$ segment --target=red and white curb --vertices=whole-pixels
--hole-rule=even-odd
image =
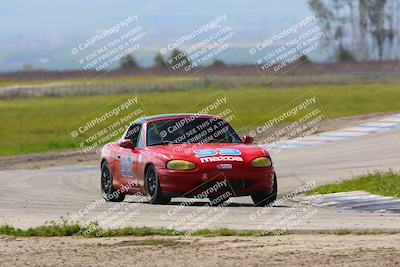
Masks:
[[[276,150],[284,150],[292,148],[304,148],[311,147],[325,143],[345,140],[349,140],[353,139],[370,134],[380,132],[387,131],[396,128],[400,127],[400,114],[397,114],[390,117],[379,120],[380,121],[366,123],[353,127],[340,129],[336,131],[323,132],[318,134],[305,137],[271,143],[262,147],[266,148],[265,149],[273,151]]]
[[[376,212],[377,213],[396,213],[400,214],[400,199],[371,194],[367,192],[361,191],[354,191],[350,192],[346,192],[327,194],[322,195],[304,196],[298,196],[292,200],[321,207],[325,206],[338,208],[342,211]]]

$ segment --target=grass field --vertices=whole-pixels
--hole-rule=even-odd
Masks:
[[[187,233],[164,228],[136,227],[128,227],[117,229],[107,229],[95,228],[95,230],[88,228],[88,232],[85,232],[88,226],[82,226],[76,223],[70,223],[66,224],[58,223],[54,224],[49,224],[23,230],[9,226],[0,226],[0,234],[12,236],[26,237],[33,236],[49,237],[56,236],[70,236],[93,237],[104,237],[127,236],[183,236]],[[252,230],[242,231],[222,228],[213,230],[205,229],[190,233],[193,236],[201,236],[205,237],[220,236],[265,236],[269,234],[262,231]]]
[[[378,112],[386,112],[400,110],[400,84],[379,84],[363,85],[321,85],[273,89],[252,87],[237,87],[230,90],[223,91],[213,84],[205,88],[192,88],[186,91],[147,93],[139,94],[138,99],[148,115],[166,113],[195,111],[205,103],[206,99],[218,95],[225,95],[233,108],[239,119],[232,121],[233,126],[239,129],[247,128],[261,118],[279,110],[291,109],[291,101],[316,96],[321,106],[329,118]],[[67,129],[95,111],[103,110],[112,103],[122,102],[133,95],[99,95],[91,96],[0,100],[0,114],[1,118],[0,131],[0,156],[9,156],[37,152],[75,148],[76,144]]]
[[[365,174],[354,179],[321,186],[312,191],[308,192],[308,195],[319,193],[320,194],[325,194],[342,192],[359,191],[365,191],[374,194],[385,196],[397,197],[400,198],[400,174],[390,171],[388,172],[380,173],[378,172]]]
[[[84,238],[109,237],[134,236],[138,237],[151,236],[161,237],[162,236],[189,236],[207,237],[230,236],[254,237],[269,236],[275,236],[276,233],[272,232],[267,232],[260,230],[234,230],[225,228],[213,229],[202,229],[195,232],[188,232],[176,231],[172,229],[144,227],[128,227],[113,229],[89,228],[91,225],[81,225],[77,223],[56,223],[54,222],[32,228],[26,229],[21,229],[6,225],[0,226],[0,235],[4,235],[16,237],[53,237],[72,236]],[[330,230],[326,231],[318,230],[314,232],[308,232],[308,234],[312,233],[319,234],[350,235],[393,234],[397,234],[397,231],[377,230],[358,230],[340,229],[338,230]],[[164,244],[168,246],[169,242],[162,239],[149,239],[135,245],[151,245]],[[281,232],[280,235],[287,235],[296,234],[298,231],[288,231],[284,232]],[[89,231],[85,232],[87,228]]]

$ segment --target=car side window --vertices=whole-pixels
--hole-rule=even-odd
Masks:
[[[133,147],[137,147],[138,143],[139,133],[140,135],[142,125],[140,124],[132,124],[129,128],[125,136],[125,139],[130,139],[133,146]]]
[[[140,128],[142,129],[140,129],[138,138],[137,145],[137,146],[135,147],[140,148],[144,147],[143,132],[143,127]]]

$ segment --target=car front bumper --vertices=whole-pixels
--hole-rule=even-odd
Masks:
[[[273,167],[266,168],[251,168],[244,170],[213,170],[175,171],[167,169],[158,169],[158,176],[163,194],[174,197],[189,197],[211,195],[220,195],[227,191],[232,192],[234,196],[244,196],[256,193],[266,193],[271,192],[274,185],[274,178],[275,172]]]

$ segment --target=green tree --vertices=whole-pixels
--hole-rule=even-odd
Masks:
[[[340,62],[343,62],[356,61],[356,59],[352,52],[348,50],[343,48],[344,47],[341,47],[337,50],[336,55],[336,60]]]
[[[155,57],[154,60],[154,64],[153,66],[157,68],[166,68],[167,66],[165,61],[164,58],[161,53],[158,52]]]
[[[177,49],[174,49],[172,52],[170,57],[168,61],[168,64],[171,69],[175,71],[181,71],[185,70],[185,68],[191,65],[191,64],[188,58],[187,57],[186,53],[181,51]]]
[[[319,19],[319,23],[325,31],[325,36],[324,41],[328,44],[334,47],[335,57],[350,59],[355,58],[362,60],[379,59],[397,59],[400,55],[399,51],[400,35],[397,30],[400,26],[400,0],[308,0],[309,6]],[[353,53],[353,57],[349,56],[348,52]]]
[[[211,65],[211,66],[218,67],[222,67],[227,65],[221,60],[217,59],[216,59],[215,59]]]
[[[298,61],[302,63],[311,63],[311,61],[309,57],[305,54],[303,54],[299,57]]]
[[[120,59],[119,67],[122,69],[137,69],[139,67],[133,55],[129,54]]]

